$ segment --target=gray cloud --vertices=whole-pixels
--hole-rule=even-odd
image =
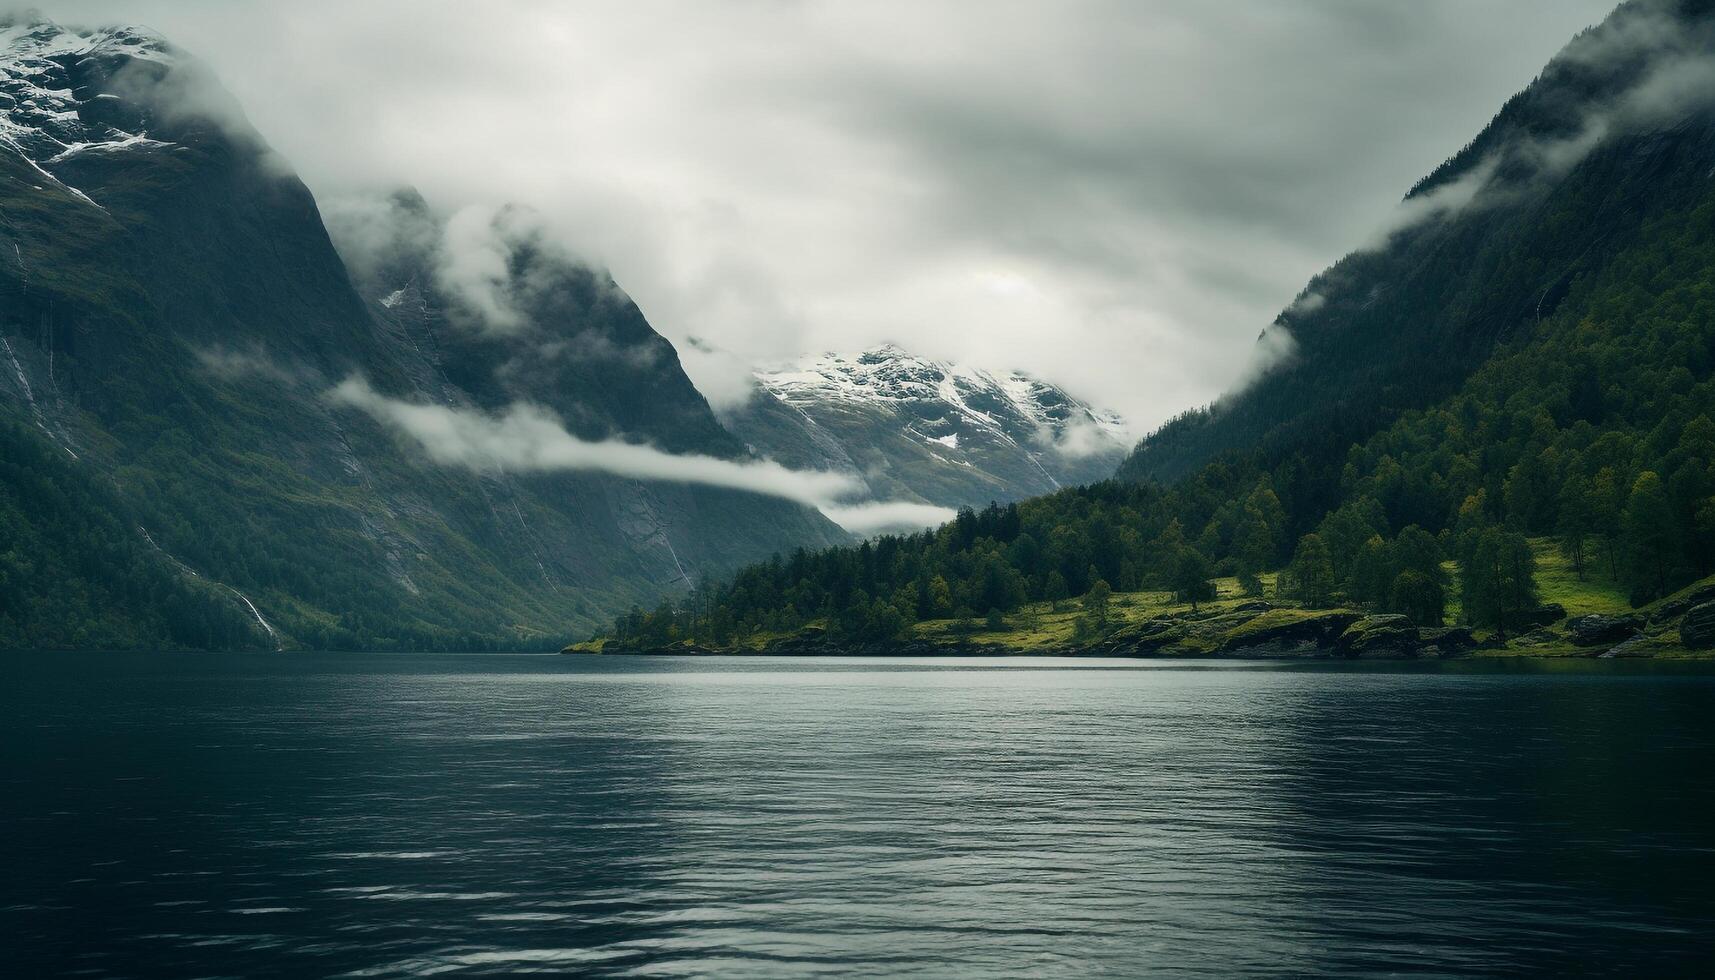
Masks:
[[[1272,324],[1259,335],[1251,351],[1243,372],[1233,384],[1233,390],[1243,389],[1275,369],[1290,364],[1297,355],[1298,345],[1290,330],[1280,323]],[[1320,294],[1311,293],[1294,304],[1293,309],[1301,311],[1320,306]]]
[[[479,205],[468,205],[452,215],[447,222],[439,251],[435,274],[438,283],[481,327],[498,332],[510,332],[523,326],[525,321],[514,300],[510,263],[513,250],[521,239],[534,231],[529,222],[513,209],[495,209]]]
[[[1047,431],[1039,432],[1039,444],[1069,459],[1083,459],[1099,453],[1112,452],[1115,446],[1115,436],[1102,428],[1095,420],[1085,415],[1078,415],[1067,420],[1058,433]]]
[[[315,379],[308,371],[286,367],[271,356],[258,344],[241,350],[223,344],[192,349],[202,368],[222,381],[233,381],[253,377],[290,385],[314,383]]]
[[[720,356],[687,354],[684,363],[707,393],[740,395],[747,366],[811,350],[854,349],[894,338],[923,353],[1003,370],[1023,367],[1127,413],[1140,430],[1235,383],[1250,369],[1253,340],[1314,274],[1386,222],[1402,191],[1469,139],[1576,31],[1606,15],[1612,0],[1438,0],[1400,5],[1360,0],[1207,0],[794,3],[765,0],[699,5],[655,1],[544,3],[537,0],[299,0],[47,0],[47,13],[67,21],[144,21],[197,53],[216,70],[266,136],[323,197],[410,182],[448,212],[526,201],[567,248],[605,263],[670,340],[700,337]],[[477,260],[454,271],[481,296],[486,268]]]
[[[414,266],[440,249],[443,229],[433,214],[425,210],[409,207],[396,196],[371,193],[346,193],[322,196],[320,206],[324,221],[342,257],[361,281],[374,281],[390,266],[401,263]]]
[[[684,337],[677,347],[681,365],[696,382],[699,389],[716,413],[726,413],[743,408],[757,392],[753,373],[754,365],[741,356],[712,344],[695,335]]]
[[[632,479],[720,487],[781,498],[816,508],[846,529],[862,534],[905,527],[927,527],[953,518],[951,510],[904,502],[860,500],[868,489],[857,476],[833,471],[795,471],[768,460],[735,461],[706,456],[670,454],[649,446],[614,440],[591,442],[571,436],[559,419],[540,407],[520,403],[495,416],[475,410],[403,401],[379,394],[360,378],[349,378],[326,393],[331,402],[359,410],[415,440],[430,459],[440,464],[479,470],[501,469],[530,472],[595,471]]]
[[[532,345],[532,358],[617,362],[645,368],[658,364],[666,349],[656,341],[623,346],[595,329],[564,335],[559,324],[533,322],[527,311],[559,287],[564,255],[551,256],[557,261],[542,262],[540,253],[562,251],[534,210],[512,206],[496,209],[473,204],[443,219],[418,201],[399,194],[334,197],[323,205],[324,219],[339,251],[360,279],[368,285],[400,289],[397,295],[379,297],[389,307],[402,296],[407,279],[425,275],[451,305],[454,324],[478,331],[512,334],[553,326]],[[625,297],[615,294],[605,298],[624,304]],[[594,283],[599,290],[609,284],[599,277]],[[530,255],[531,261],[518,261],[520,254]],[[502,370],[516,368],[511,361]]]

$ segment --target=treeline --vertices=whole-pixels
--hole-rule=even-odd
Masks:
[[[1303,448],[1269,467],[1258,453],[1226,456],[1172,486],[1111,482],[960,516],[934,531],[773,560],[652,612],[635,610],[615,621],[611,638],[624,645],[655,646],[681,639],[720,645],[759,632],[782,633],[821,621],[834,636],[858,640],[887,638],[922,620],[994,618],[1034,602],[1056,602],[1097,590],[1171,590],[1189,601],[1202,598],[1211,575],[1235,575],[1249,592],[1260,592],[1263,571],[1281,568],[1278,593],[1312,606],[1349,603],[1438,624],[1455,595],[1468,622],[1508,633],[1525,625],[1536,602],[1534,564],[1527,537],[1553,536],[1578,572],[1617,581],[1639,606],[1715,569],[1715,208],[1708,205],[1658,222],[1596,277],[1576,281],[1557,315],[1524,328],[1449,397],[1430,409],[1405,414],[1385,431],[1337,451]]]

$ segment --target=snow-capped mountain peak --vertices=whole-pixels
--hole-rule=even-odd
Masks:
[[[827,353],[805,359],[797,364],[759,371],[756,375],[759,388],[793,407],[839,402],[946,407],[940,417],[920,417],[924,439],[956,449],[959,434],[978,429],[1038,448],[1063,446],[1070,432],[1089,429],[1098,442],[1126,443],[1126,426],[1118,415],[1091,407],[1049,383],[1020,372],[998,374],[973,367],[918,357],[891,343],[855,354]]]
[[[89,205],[101,206],[82,192],[64,183],[51,169],[86,154],[109,154],[170,147],[174,144],[150,137],[150,111],[112,92],[111,82],[134,63],[171,66],[179,57],[166,41],[148,30],[135,27],[110,27],[91,30],[67,28],[31,14],[18,17],[0,18],[0,147],[14,150],[48,183],[61,187]]]
[[[892,344],[854,353],[827,353],[755,372],[759,395],[746,409],[729,417],[730,425],[757,451],[797,465],[840,468],[860,474],[879,495],[914,497],[943,506],[981,505],[991,500],[1011,500],[1109,476],[1128,447],[1125,424],[1117,415],[1091,407],[1054,385],[1020,372],[997,373],[966,365],[920,357]]]

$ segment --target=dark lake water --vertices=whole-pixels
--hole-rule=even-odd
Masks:
[[[19,976],[399,975],[538,972],[633,976],[1406,975],[1580,974],[1708,976],[1715,954],[1715,677],[1709,669],[1589,665],[1421,670],[1018,660],[876,661],[689,660],[507,656],[40,656],[0,657],[0,975]]]

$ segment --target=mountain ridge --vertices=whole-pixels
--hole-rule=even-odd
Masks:
[[[833,468],[860,474],[874,496],[918,501],[951,510],[998,501],[1007,502],[1106,477],[1125,452],[1124,422],[1116,415],[1093,408],[1054,385],[1020,372],[998,373],[918,356],[893,343],[854,353],[824,353],[755,371],[756,392],[749,403],[722,413],[723,421],[754,450],[798,468]]]
[[[0,259],[0,350],[0,415],[11,439],[44,439],[64,459],[54,479],[92,513],[81,519],[41,498],[49,486],[10,469],[3,493],[16,538],[74,542],[78,552],[39,575],[26,554],[0,550],[7,614],[0,617],[0,646],[67,646],[552,647],[566,632],[776,551],[849,539],[803,502],[692,481],[629,478],[592,469],[506,467],[487,460],[439,461],[419,438],[332,395],[356,378],[385,405],[463,412],[453,418],[502,418],[514,403],[550,406],[563,436],[659,445],[662,458],[743,460],[743,446],[723,430],[664,342],[617,285],[525,233],[497,242],[505,263],[492,287],[519,301],[515,322],[498,331],[470,319],[427,285],[410,313],[365,294],[325,227],[318,202],[196,61],[155,36],[119,28],[84,31],[13,21],[0,39]],[[568,345],[581,337],[656,351],[626,375]],[[61,621],[58,595],[120,596],[113,615]],[[147,601],[165,575],[185,588],[183,614],[164,624]],[[120,543],[82,535],[69,522],[135,537]]]
[[[1119,473],[1126,479],[1181,479],[1202,463],[1257,447],[1275,462],[1301,451],[1326,452],[1379,431],[1401,414],[1449,394],[1505,339],[1553,312],[1575,279],[1597,269],[1643,227],[1648,216],[1678,207],[1697,192],[1695,167],[1679,157],[1709,155],[1707,129],[1661,125],[1638,107],[1654,82],[1684,63],[1706,69],[1712,29],[1706,3],[1683,0],[1632,0],[1572,41],[1466,145],[1410,188],[1393,220],[1377,237],[1320,273],[1268,329],[1288,332],[1295,352],[1241,390],[1227,394],[1206,409],[1190,410],[1142,439]],[[1543,222],[1554,194],[1590,197],[1590,205],[1552,225]],[[1684,97],[1686,105],[1708,107],[1702,85]]]

